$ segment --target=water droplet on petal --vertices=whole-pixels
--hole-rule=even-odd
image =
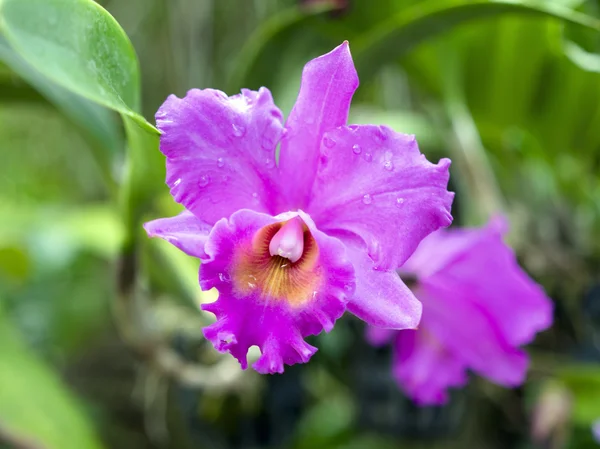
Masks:
[[[400,197],[399,197],[397,198],[396,198],[395,202],[397,207],[401,207],[402,206],[404,202],[404,198]]]
[[[218,276],[220,281],[223,282],[228,282],[230,281],[230,277],[225,273],[219,273]]]
[[[246,131],[245,127],[241,125],[232,124],[232,127],[234,136],[239,137],[241,137],[245,135]]]
[[[217,160],[217,166],[221,168],[222,167],[225,165],[225,162],[223,158],[219,157]]]
[[[174,187],[178,186],[181,182],[181,178],[179,178],[173,183],[173,187]]]
[[[363,197],[362,202],[366,205],[368,205],[372,203],[372,198],[370,194],[365,194]]]
[[[201,187],[205,187],[209,184],[210,180],[210,177],[207,175],[202,175],[199,180],[198,185]]]
[[[274,163],[273,159],[269,158],[268,158],[266,159],[265,160],[265,166],[268,168],[272,168],[274,167]]]
[[[373,160],[373,157],[371,153],[370,152],[366,152],[364,155],[364,157],[365,161],[370,162]]]
[[[386,170],[388,171],[392,171],[393,169],[393,164],[392,162],[388,160],[389,161],[385,161],[383,165]]]
[[[323,144],[328,148],[332,148],[335,146],[336,142],[332,139],[328,137],[324,137],[323,140]]]
[[[356,154],[360,154],[362,150],[361,149],[360,145],[356,144],[354,145],[353,145],[352,149],[355,155]]]
[[[253,192],[252,195],[253,201],[254,203],[258,203],[259,199],[258,193],[257,192]]]

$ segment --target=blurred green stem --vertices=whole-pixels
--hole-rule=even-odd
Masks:
[[[138,283],[137,239],[133,238],[127,241],[123,249],[117,265],[117,293],[113,311],[117,328],[122,339],[134,353],[162,376],[176,380],[181,384],[193,388],[206,388],[212,391],[221,390],[243,389],[247,383],[241,381],[245,375],[233,358],[226,356],[213,366],[204,366],[188,362],[171,349],[165,341],[149,328],[147,316],[147,305],[143,302],[141,293],[137,287]]]

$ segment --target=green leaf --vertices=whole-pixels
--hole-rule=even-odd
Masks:
[[[140,102],[140,78],[137,58],[133,46],[117,22],[98,4],[90,0],[1,0],[0,5],[0,29],[11,47],[30,65],[55,83],[81,96],[132,118],[149,131],[157,131],[138,113]]]
[[[14,282],[21,283],[25,281],[29,275],[30,271],[30,261],[27,254],[22,248],[15,246],[8,246],[6,247],[0,247],[0,280],[8,279]]]
[[[76,208],[61,206],[53,206],[39,207],[21,204],[0,199],[0,215],[5,217],[0,224],[0,248],[11,248],[15,246],[21,249],[28,248],[30,254],[45,262],[47,267],[51,268],[51,262],[57,263],[61,259],[61,255],[71,255],[84,251],[109,260],[116,256],[124,238],[123,224],[114,208],[103,204],[92,204]],[[23,264],[19,262],[19,266],[11,266],[12,270],[24,271]],[[0,273],[2,270],[2,258],[0,254]]]
[[[596,73],[600,73],[600,55],[593,53],[587,51],[573,41],[565,40],[564,45],[564,50],[567,57],[575,64],[583,70]]]
[[[594,364],[573,364],[561,370],[557,373],[558,379],[569,389],[573,397],[572,419],[578,424],[582,425],[589,426],[600,417],[600,365]]]
[[[50,81],[77,95],[118,112],[123,116],[129,149],[126,174],[121,199],[124,206],[127,236],[126,245],[133,239],[142,211],[147,208],[156,191],[163,184],[158,180],[164,176],[164,164],[158,151],[158,130],[138,114],[140,99],[140,78],[138,62],[134,49],[126,34],[112,16],[99,5],[91,0],[0,0],[0,30],[15,53]]]
[[[43,74],[34,69],[17,53],[10,47],[4,38],[0,35],[0,59],[10,66],[12,70],[66,115],[71,121],[79,126],[91,139],[90,143],[96,160],[99,164],[103,172],[104,178],[110,182],[112,178],[111,169],[111,157],[118,153],[122,145],[122,140],[117,122],[110,111],[66,89],[51,81]]]
[[[43,363],[35,357],[21,341],[18,334],[9,324],[0,311],[0,397],[0,426],[5,434],[13,436],[15,440],[31,442],[30,447],[49,449],[101,449],[102,445],[96,436],[92,426],[86,417],[80,405],[68,389],[63,385],[58,377]]]
[[[361,79],[369,79],[384,63],[397,59],[419,44],[468,21],[510,15],[523,15],[551,17],[574,24],[600,30],[600,21],[594,18],[555,4],[508,0],[483,1],[445,0],[428,0],[405,10],[379,24],[353,42],[352,46],[353,56]]]

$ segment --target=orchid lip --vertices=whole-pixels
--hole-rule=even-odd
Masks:
[[[314,299],[314,292],[318,291],[321,281],[321,276],[318,268],[319,250],[317,243],[301,217],[297,216],[286,221],[274,223],[261,228],[254,236],[251,247],[242,250],[237,258],[233,278],[238,290],[248,293],[258,291],[261,297],[284,300],[290,304],[298,306]]]

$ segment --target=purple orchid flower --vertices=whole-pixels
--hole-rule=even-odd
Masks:
[[[423,304],[424,314],[418,330],[404,330],[399,332],[371,327],[367,328],[367,339],[374,345],[382,345],[394,339],[394,358],[393,373],[400,387],[419,405],[440,404],[447,402],[447,388],[466,385],[468,368],[498,384],[510,387],[524,383],[529,359],[519,347],[532,341],[537,333],[552,325],[553,306],[544,292],[518,265],[513,252],[502,240],[508,224],[498,216],[482,229],[439,230],[423,240],[415,252],[400,270],[401,277],[417,279],[412,289]]]
[[[453,194],[446,190],[450,160],[444,159],[434,166],[420,153],[414,137],[397,133],[385,127],[345,125],[352,96],[359,82],[346,41],[329,53],[306,64],[298,98],[285,125],[268,89],[247,90],[230,97],[214,89],[191,89],[183,99],[171,95],[156,113],[157,125],[161,132],[160,149],[166,155],[167,181],[174,199],[187,209],[176,217],[159,219],[145,224],[147,234],[165,239],[189,255],[201,258],[200,285],[203,289],[217,288],[219,300],[201,307],[217,316],[217,321],[203,330],[218,351],[229,351],[246,369],[248,347],[258,345],[262,354],[253,366],[260,373],[283,372],[284,364],[306,363],[317,349],[305,342],[304,337],[330,330],[346,309],[372,325],[398,329],[415,328],[420,320],[421,305],[395,273],[426,235],[450,223]],[[280,158],[276,164],[276,146],[280,143]]]

